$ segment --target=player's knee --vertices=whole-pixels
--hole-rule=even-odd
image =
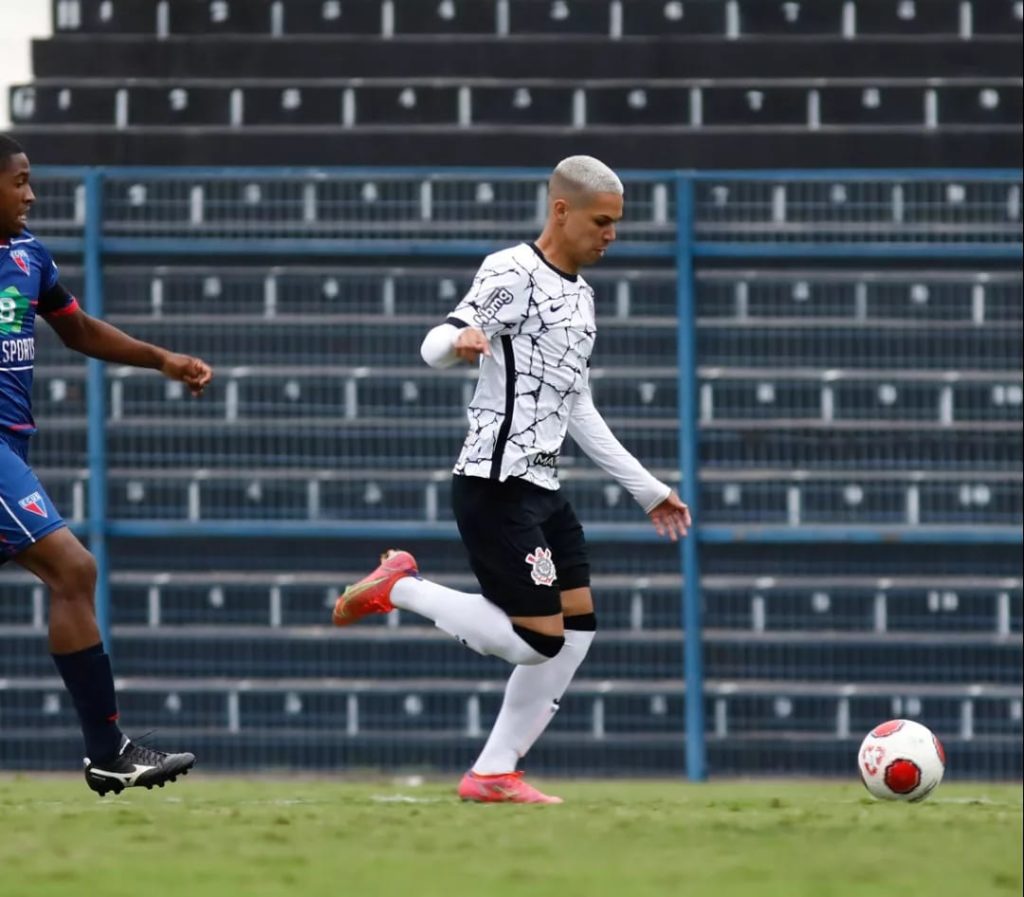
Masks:
[[[78,583],[92,595],[97,578],[97,566],[94,557],[88,551],[82,550],[73,559],[69,561],[70,573],[76,583]]]
[[[539,632],[520,625],[513,625],[514,631],[524,645],[524,649],[515,659],[509,658],[512,662],[522,665],[530,665],[544,662],[556,656],[561,650],[565,643],[564,635],[551,635]]]
[[[57,579],[52,588],[54,596],[66,600],[82,600],[90,602],[93,600],[97,576],[97,569],[95,560],[89,552],[82,548],[62,560],[57,572]]]

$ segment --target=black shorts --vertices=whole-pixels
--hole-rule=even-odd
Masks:
[[[452,506],[462,539],[484,596],[511,616],[544,616],[561,613],[561,591],[590,586],[589,556],[582,527],[570,504],[560,491],[547,490],[515,477],[503,482],[477,477],[453,476]]]

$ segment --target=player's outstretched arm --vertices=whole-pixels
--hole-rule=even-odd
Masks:
[[[201,359],[181,354],[135,339],[112,325],[95,318],[76,308],[72,313],[46,318],[67,347],[91,357],[106,361],[130,366],[157,370],[170,379],[183,382],[194,396],[199,396],[213,377],[211,368]]]
[[[651,474],[617,439],[595,406],[588,385],[576,397],[570,417],[568,432],[588,456],[627,489],[651,519],[659,535],[667,536],[674,541],[685,535],[690,525],[689,510],[674,491]]]

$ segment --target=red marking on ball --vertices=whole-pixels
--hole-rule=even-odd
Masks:
[[[877,726],[871,733],[872,737],[880,738],[889,736],[899,731],[904,725],[904,720],[891,720]]]
[[[888,788],[896,794],[908,794],[918,787],[921,781],[921,772],[918,766],[910,760],[904,759],[898,759],[889,764],[885,769],[884,780]]]
[[[932,736],[935,748],[944,768],[946,764],[946,754],[943,746],[937,737],[933,735]]]
[[[861,758],[864,771],[872,777],[877,776],[885,758],[885,749],[881,746],[873,745],[869,745],[864,748]]]

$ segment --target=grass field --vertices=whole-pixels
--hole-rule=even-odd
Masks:
[[[163,790],[95,799],[78,777],[0,776],[0,893],[5,897],[148,897],[170,895],[185,897],[378,897],[665,897],[671,895],[730,897],[841,897],[867,895],[975,897],[1022,894],[1022,788],[1018,785],[946,784],[921,805],[877,803],[857,783],[727,782],[696,786],[673,782],[543,782],[568,803],[552,807],[462,805],[453,797],[451,782],[419,784],[401,780],[354,783],[337,779],[216,777],[199,773]]]

